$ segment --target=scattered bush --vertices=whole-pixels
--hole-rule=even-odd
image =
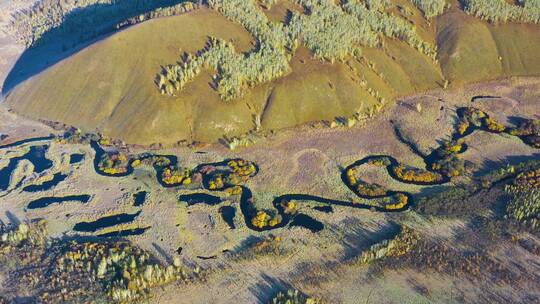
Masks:
[[[110,152],[107,152],[102,155],[98,163],[99,170],[107,174],[116,175],[123,174],[128,171],[128,159],[127,155],[119,151],[114,151]]]
[[[269,9],[279,0],[259,0],[259,1],[261,5],[262,6],[267,9]]]
[[[14,228],[3,227],[0,245],[0,259],[8,259],[15,267],[9,270],[8,276],[14,281],[17,290],[31,286],[28,301],[35,303],[61,303],[68,302],[81,303],[93,300],[98,302],[135,303],[147,297],[153,287],[159,286],[178,280],[191,280],[199,277],[200,270],[190,271],[183,267],[179,259],[175,258],[172,265],[162,266],[147,252],[126,242],[79,242],[46,238],[46,225],[44,221],[20,225]]]
[[[417,168],[407,167],[402,164],[398,165],[391,168],[396,177],[403,181],[407,182],[422,183],[439,183],[443,180],[443,176],[439,173],[421,169]]]
[[[192,184],[192,179],[193,173],[189,169],[175,168],[170,167],[166,168],[162,171],[161,177],[160,177],[162,182],[168,185],[184,185],[186,186]]]
[[[431,18],[442,14],[445,8],[446,8],[450,5],[448,4],[447,4],[446,0],[412,0],[412,1],[416,7],[417,6],[424,14],[427,19]]]
[[[438,160],[432,164],[432,169],[447,177],[454,177],[461,176],[467,173],[467,169],[466,164],[464,160],[454,155],[453,155]]]
[[[235,252],[234,257],[236,259],[252,259],[257,257],[272,256],[282,256],[286,255],[290,253],[283,245],[282,238],[279,236],[269,235],[264,237],[259,238],[255,238],[249,241],[246,246],[242,246],[239,250]]]
[[[16,248],[40,246],[45,243],[46,225],[44,221],[36,221],[38,222],[25,223],[21,224],[16,227],[0,227],[0,256],[8,253],[12,250]]]
[[[521,0],[517,1],[517,5],[514,5],[505,0],[462,0],[466,12],[472,15],[491,22],[517,22],[540,23],[540,4],[538,0]]]
[[[484,188],[489,188],[495,183],[519,174],[526,171],[531,171],[540,168],[540,160],[532,159],[533,160],[524,161],[518,164],[514,165],[508,165],[504,167],[494,170],[486,174],[480,178],[481,183]]]
[[[316,57],[332,61],[337,59],[341,60],[355,51],[357,45],[376,46],[378,39],[377,35],[373,30],[366,26],[362,26],[357,18],[347,13],[343,10],[331,0],[297,0],[296,2],[305,7],[308,11],[307,15],[294,13],[292,18],[289,27],[295,37],[300,37],[305,45],[309,49],[314,53]]]
[[[385,203],[383,206],[385,209],[390,211],[395,210],[400,210],[406,208],[409,203],[409,197],[406,195],[402,193],[397,193],[390,197],[390,203]]]
[[[52,275],[61,278],[69,279],[70,275],[84,275],[100,281],[105,287],[110,298],[116,302],[129,303],[146,297],[151,288],[182,279],[188,280],[189,276],[178,258],[175,258],[173,265],[164,266],[152,261],[151,256],[139,248],[126,243],[72,243],[64,255],[59,258]],[[55,280],[59,286],[54,286],[59,289],[68,287],[69,282],[64,280]]]
[[[104,33],[115,29],[115,25],[125,19],[142,14],[160,7],[166,7],[178,4],[179,0],[40,0],[30,8],[15,13],[10,23],[11,28],[20,43],[28,47],[35,46],[48,40],[47,33],[54,29],[61,29],[62,34],[70,34],[77,37],[80,42],[90,39]],[[173,6],[170,10],[161,11],[157,14],[176,10]]]
[[[390,0],[365,0],[365,2],[368,8],[371,9],[382,11],[389,9],[395,6],[395,4]]]
[[[411,251],[416,245],[420,237],[418,233],[406,226],[402,226],[401,231],[397,235],[390,239],[387,239],[373,245],[361,254],[357,261],[361,264],[368,264],[386,257],[399,257]]]
[[[281,291],[272,299],[271,304],[316,304],[321,302],[318,299],[310,298],[300,293],[298,290],[290,289],[285,292],[285,293]]]
[[[345,11],[356,17],[358,21],[363,25],[359,28],[367,27],[374,33],[381,33],[387,37],[402,40],[420,52],[429,56],[434,60],[436,57],[436,48],[432,45],[421,38],[416,31],[415,27],[406,20],[382,11],[372,10],[368,9],[364,4],[356,0],[352,0],[347,2],[343,7]],[[378,37],[370,38],[378,42]]]
[[[307,10],[307,14],[293,13],[287,25],[269,20],[255,0],[208,0],[209,7],[219,12],[229,19],[242,25],[255,37],[257,44],[254,50],[246,54],[239,54],[231,43],[212,37],[205,48],[196,54],[185,54],[177,64],[166,66],[156,77],[155,81],[161,93],[173,96],[192,80],[205,68],[217,71],[214,81],[218,92],[225,101],[241,97],[247,88],[282,77],[290,72],[290,61],[300,41],[314,53],[316,57],[331,61],[342,60],[349,56],[360,53],[360,46],[374,47],[382,45],[381,35],[404,41],[421,52],[435,59],[436,53],[435,47],[422,40],[413,26],[405,20],[384,11],[384,5],[367,5],[363,2],[349,1],[342,5],[338,5],[332,0],[294,0],[294,3],[304,6]],[[262,3],[268,7],[273,1]]]
[[[116,25],[116,30],[129,25],[132,25],[152,19],[173,16],[178,15],[192,11],[201,8],[199,4],[191,2],[185,2],[167,7],[160,7],[152,11],[144,13],[121,22]]]
[[[273,227],[281,223],[281,218],[277,215],[272,216],[268,213],[265,211],[258,211],[255,216],[251,219],[251,224],[255,227],[259,229],[263,229],[269,227]]]
[[[540,227],[540,169],[537,169],[519,174],[511,185],[506,185],[505,190],[513,197],[507,207],[507,211],[510,217],[528,227],[535,229]]]
[[[207,47],[196,55],[188,55],[177,65],[166,66],[156,79],[156,83],[163,94],[174,95],[175,91],[181,90],[185,85],[200,73],[201,69],[209,68],[220,72],[215,78],[217,90],[224,101],[240,97],[246,88],[260,83],[270,81],[284,75],[290,71],[288,49],[293,49],[293,40],[284,28],[283,24],[271,22],[261,10],[254,0],[209,0],[208,5],[233,21],[242,24],[257,40],[257,49],[246,55],[237,53],[231,43],[215,38],[210,39]]]
[[[452,276],[456,278],[465,278],[479,282],[484,282],[490,280],[497,284],[516,284],[525,280],[529,280],[527,276],[521,277],[502,263],[490,257],[491,253],[483,250],[465,251],[451,245],[444,243],[421,238],[417,242],[413,248],[405,254],[395,257],[388,257],[379,261],[372,270],[375,271],[387,268],[396,269],[402,269],[405,267],[421,272],[426,271],[434,271],[441,274]]]
[[[451,186],[440,192],[423,196],[418,199],[414,207],[414,210],[419,213],[425,215],[445,217],[454,217],[469,216],[478,212],[479,206],[468,200],[472,195],[472,191],[466,188],[457,186]]]

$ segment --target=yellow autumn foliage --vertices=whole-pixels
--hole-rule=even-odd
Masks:
[[[419,169],[408,169],[402,164],[392,169],[397,177],[404,181],[411,182],[421,182],[430,183],[437,182],[442,180],[442,176],[437,173]]]
[[[270,216],[264,211],[258,211],[256,215],[253,217],[251,221],[252,225],[260,229],[261,229],[269,225]]]

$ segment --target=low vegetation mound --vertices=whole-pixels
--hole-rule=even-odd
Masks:
[[[152,288],[179,281],[188,282],[200,277],[200,269],[190,270],[183,266],[179,258],[175,257],[172,265],[163,265],[149,253],[125,241],[109,241],[101,242],[60,240],[47,237],[46,223],[42,221],[10,227],[0,227],[0,261],[5,265],[1,270],[3,276],[6,280],[1,289],[6,295],[23,293],[28,295],[27,300],[34,303],[87,302],[138,303],[150,296]]]

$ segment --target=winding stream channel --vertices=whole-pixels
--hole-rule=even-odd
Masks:
[[[441,185],[449,182],[451,178],[465,173],[465,163],[459,156],[468,149],[463,140],[477,131],[503,133],[521,138],[525,143],[536,148],[540,148],[538,144],[539,135],[538,130],[531,127],[535,122],[525,119],[523,124],[515,128],[501,125],[484,112],[475,108],[465,107],[457,110],[459,121],[451,140],[443,143],[428,155],[420,155],[424,160],[425,168],[410,167],[400,163],[391,155],[372,155],[361,159],[349,165],[342,171],[341,178],[344,184],[360,198],[379,201],[375,204],[369,204],[331,199],[307,194],[286,194],[275,198],[272,203],[274,210],[259,210],[255,205],[251,190],[243,184],[258,173],[258,165],[242,159],[227,159],[221,162],[202,164],[192,169],[178,168],[178,160],[175,156],[143,154],[139,156],[130,157],[123,171],[117,174],[105,172],[100,166],[100,161],[106,153],[97,142],[91,142],[96,154],[94,165],[97,173],[106,176],[128,176],[134,171],[134,163],[150,160],[155,169],[158,182],[165,187],[176,187],[190,189],[201,189],[213,192],[225,192],[233,196],[239,196],[240,209],[247,227],[256,231],[265,231],[284,227],[290,224],[299,216],[306,221],[316,221],[307,228],[319,226],[318,222],[306,215],[299,212],[296,202],[309,201],[322,204],[361,209],[368,209],[378,212],[402,212],[410,208],[413,203],[412,195],[407,192],[389,190],[380,185],[363,181],[357,174],[361,166],[375,166],[384,168],[393,179],[402,183],[418,185]],[[201,193],[180,196],[180,201],[186,201],[190,205],[200,203],[211,205],[219,205],[221,201],[219,197]],[[181,174],[175,176],[167,173],[175,170]],[[171,182],[171,176],[178,178]]]
[[[423,185],[441,185],[449,182],[452,178],[466,173],[465,162],[458,156],[468,149],[463,140],[477,131],[506,134],[519,137],[525,143],[535,148],[540,148],[540,125],[538,121],[523,119],[518,127],[509,127],[498,123],[481,110],[469,106],[457,109],[458,121],[451,140],[443,143],[428,155],[423,155],[413,149],[424,160],[425,168],[411,167],[400,163],[391,155],[371,155],[354,162],[346,167],[341,173],[341,178],[346,187],[358,197],[369,200],[367,204],[351,201],[336,200],[307,194],[286,194],[274,198],[271,210],[258,209],[255,204],[251,190],[245,185],[247,181],[257,175],[259,169],[256,164],[244,159],[227,159],[220,162],[200,164],[194,168],[180,168],[177,156],[145,153],[137,155],[122,156],[117,152],[105,150],[97,141],[93,140],[89,143],[95,152],[94,169],[100,175],[110,177],[130,176],[136,168],[142,164],[149,164],[154,168],[158,183],[164,187],[174,187],[187,190],[205,190],[209,192],[220,192],[238,200],[240,209],[247,227],[255,231],[265,231],[290,226],[303,226],[315,232],[324,228],[323,224],[298,210],[298,202],[313,202],[328,206],[340,206],[361,209],[367,209],[378,212],[403,212],[414,204],[412,195],[408,192],[391,190],[377,184],[364,181],[361,176],[361,166],[372,166],[384,168],[392,179],[406,184]],[[222,203],[221,197],[203,193],[180,195],[179,200],[186,202],[190,205],[197,204],[218,205]],[[5,148],[36,141],[42,141],[48,138],[35,138],[0,147]],[[226,209],[227,224],[234,229],[233,220],[235,213]],[[43,204],[47,205],[52,202],[44,198],[31,203],[32,207]],[[314,209],[323,212],[329,212],[328,209]],[[136,234],[145,232],[139,229]],[[117,216],[111,219],[119,220]],[[102,222],[109,222],[108,218]]]

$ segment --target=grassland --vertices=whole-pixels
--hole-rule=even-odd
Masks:
[[[148,145],[158,143],[170,145],[180,142],[214,142],[225,136],[238,136],[254,130],[278,130],[310,122],[359,115],[372,115],[399,97],[448,85],[457,86],[467,83],[518,75],[539,75],[540,45],[539,26],[533,23],[490,23],[470,15],[455,1],[444,5],[439,1],[389,1],[379,4],[350,1],[341,6],[325,1],[297,1],[279,0],[260,5],[251,1],[238,3],[231,7],[230,2],[212,1],[209,5],[178,16],[150,20],[119,32],[86,48],[21,84],[10,92],[7,102],[12,109],[30,117],[59,121],[90,131],[96,130],[129,143]],[[250,14],[238,14],[234,9],[249,8]]]
[[[40,288],[19,284],[21,271],[48,291],[52,303],[59,302],[57,296],[78,297],[77,291],[84,290],[104,301],[111,296],[120,302],[124,296],[153,295],[149,303],[174,303],[181,299],[191,303],[267,303],[281,291],[296,288],[300,295],[334,303],[355,303],[358,299],[389,303],[442,301],[448,298],[450,303],[510,300],[518,303],[538,296],[536,268],[530,268],[530,261],[538,261],[537,192],[522,192],[524,185],[537,186],[538,174],[522,160],[538,159],[538,150],[516,137],[498,133],[503,129],[513,135],[525,136],[538,131],[538,123],[528,123],[524,118],[536,118],[539,80],[534,78],[515,79],[434,92],[406,99],[362,127],[325,129],[302,128],[284,131],[239,151],[229,151],[216,144],[197,149],[199,153],[187,148],[165,149],[154,153],[175,156],[180,166],[197,169],[155,172],[167,159],[149,158],[131,162],[132,170],[122,171],[130,156],[148,155],[148,148],[116,147],[104,138],[100,143],[110,153],[110,161],[103,159],[83,140],[43,140],[0,149],[3,169],[10,159],[17,158],[31,146],[49,145],[45,157],[54,163],[49,169],[38,174],[26,160],[21,160],[9,190],[2,192],[1,219],[46,219],[52,238],[90,237],[98,240],[88,243],[58,243],[33,251],[26,247],[10,247],[9,269],[0,267],[0,272],[10,280],[0,288],[7,301],[19,296],[35,297],[42,294]],[[407,212],[384,213],[312,200],[317,197],[341,200],[359,206],[371,200],[358,198],[343,182],[339,172],[359,159],[376,154],[392,155],[403,165],[420,168],[425,166],[423,153],[428,154],[462,129],[467,148],[460,156],[473,171],[442,185],[406,184],[389,176],[383,160],[355,167],[357,179],[370,184],[378,184],[390,190],[410,193],[416,205]],[[325,226],[317,233],[293,225],[266,232],[252,227],[271,220],[265,217],[246,218],[234,192],[227,193],[227,183],[233,182],[230,170],[242,173],[247,168],[250,176],[241,183],[251,191],[250,207],[269,212],[274,210],[273,200],[288,193],[306,194],[299,200],[292,200],[282,208],[312,217]],[[112,258],[110,267],[99,266],[110,262],[101,248],[117,248],[119,244],[102,236],[129,232],[136,227],[147,227],[142,233],[125,236],[133,243],[132,252],[138,247],[162,261],[146,260],[123,273],[127,260]],[[172,278],[159,265],[172,265],[179,258],[195,268],[200,265],[204,281],[192,280],[160,286]],[[91,199],[87,203],[69,202],[51,204],[42,208],[27,209],[29,202],[48,197],[63,197],[76,194],[87,194]],[[24,191],[30,185],[40,185],[58,172],[68,176],[52,188],[35,192]],[[227,169],[217,162],[227,159],[243,158],[257,164],[256,176],[249,162],[246,168],[237,161]],[[223,216],[222,207],[236,209],[232,229]],[[197,170],[204,174],[208,189],[197,188]],[[146,191],[143,204],[134,204],[134,194]],[[13,126],[0,125],[0,133],[17,134]],[[85,155],[79,163],[70,164],[72,154]],[[43,251],[56,253],[47,260],[39,260]],[[472,106],[482,111],[470,109],[457,116],[456,109]],[[40,275],[42,269],[50,269],[50,280]],[[147,262],[152,264],[152,274],[144,275]],[[99,226],[94,229],[78,229],[82,224]],[[35,267],[18,268],[19,260]],[[470,98],[478,95],[502,96],[497,98]],[[395,175],[415,177],[399,169]],[[94,279],[92,285],[78,278]],[[96,174],[109,168],[110,175]],[[24,123],[19,127],[32,134]],[[65,252],[69,258],[57,261]],[[236,292],[225,296],[223,290]],[[460,128],[466,123],[473,129]],[[73,130],[74,137],[83,135]]]

